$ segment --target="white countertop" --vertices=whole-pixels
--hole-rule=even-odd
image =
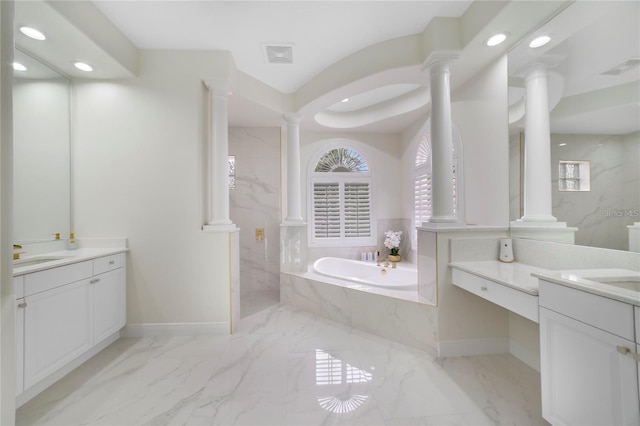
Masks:
[[[76,250],[63,250],[29,255],[21,257],[20,261],[25,262],[42,258],[51,257],[60,257],[60,259],[51,260],[45,262],[27,266],[23,266],[14,263],[13,276],[17,276],[44,270],[97,258],[114,254],[126,252],[128,248],[80,248]]]
[[[535,277],[551,282],[620,301],[631,304],[636,306],[640,306],[640,292],[590,280],[589,277],[640,277],[640,272],[630,270],[615,268],[608,268],[606,269],[587,269],[573,270],[553,271],[546,273],[534,273]]]
[[[496,260],[491,260],[487,261],[468,261],[454,262],[450,263],[451,267],[473,274],[532,295],[538,295],[538,279],[531,274],[536,273],[541,273],[545,274],[553,272],[544,268],[516,262],[506,263]]]

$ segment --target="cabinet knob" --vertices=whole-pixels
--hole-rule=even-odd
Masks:
[[[91,279],[90,284],[95,284],[99,282],[101,280],[98,278],[92,280]]]
[[[110,262],[109,260],[109,265],[114,265],[115,263],[114,259],[113,261],[112,259]]]
[[[481,286],[480,290],[482,291],[486,291],[488,290],[486,286]]]
[[[623,346],[616,346],[616,350],[621,354],[623,355],[627,355],[631,353],[631,349],[628,348]]]
[[[28,305],[27,304],[26,302],[23,302],[19,304],[16,306],[19,308],[24,308]]]

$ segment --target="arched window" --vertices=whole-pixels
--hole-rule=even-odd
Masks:
[[[421,134],[416,151],[414,170],[414,226],[418,227],[431,218],[432,214],[432,151],[430,127],[428,124]],[[460,142],[458,133],[453,129],[452,171],[453,183],[453,201],[454,215],[459,217],[461,194],[461,186],[459,180],[459,175],[461,171],[461,167]],[[413,246],[415,250],[417,244],[417,232],[414,232]]]
[[[371,173],[367,163],[360,153],[348,147],[341,146],[327,150],[315,164],[310,177],[310,210],[312,218],[312,225],[310,234],[312,243],[319,244],[344,243],[357,244],[370,244],[375,241],[375,237],[372,214]]]

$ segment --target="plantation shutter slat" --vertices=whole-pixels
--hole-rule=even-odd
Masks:
[[[314,236],[317,238],[340,238],[340,191],[338,183],[319,183],[315,182],[313,186],[313,203],[314,225]]]
[[[422,226],[422,223],[427,221],[431,216],[431,178],[429,172],[418,176],[416,176],[414,183],[414,197],[415,226]]]
[[[367,237],[371,236],[371,217],[370,194],[369,183],[350,183],[346,182],[344,185],[344,209],[345,231],[345,238],[350,238]]]

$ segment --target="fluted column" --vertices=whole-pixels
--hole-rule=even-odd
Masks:
[[[551,155],[548,92],[548,73],[545,64],[536,64],[526,73],[525,84],[526,95],[525,104],[525,134],[524,175],[524,214],[521,220],[527,222],[553,222],[557,220],[552,214]]]
[[[438,56],[429,59],[426,65],[429,71],[431,100],[432,175],[432,216],[429,221],[437,223],[442,222],[447,223],[458,222],[454,212],[453,195],[453,151],[450,88],[450,64],[457,57],[452,55]]]
[[[292,114],[285,114],[285,118],[287,125],[287,211],[286,222],[302,222],[301,207],[300,168],[300,152],[299,127],[301,118],[299,114],[290,113]]]
[[[210,137],[208,143],[209,195],[208,212],[209,216],[205,229],[234,230],[235,226],[230,219],[229,208],[228,163],[228,102],[227,98],[230,93],[229,83],[225,81],[211,81],[204,81],[209,91],[210,119]]]

